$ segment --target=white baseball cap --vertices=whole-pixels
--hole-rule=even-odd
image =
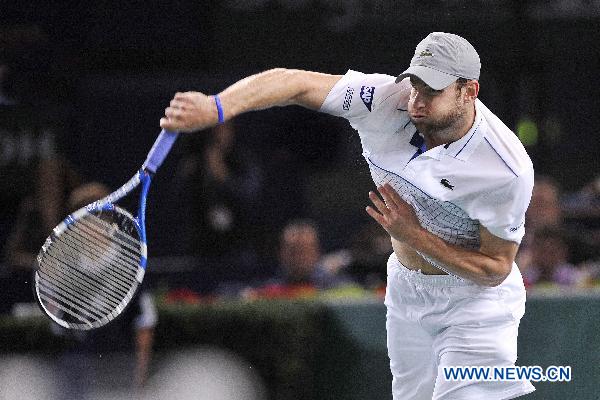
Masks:
[[[398,76],[396,83],[411,75],[420,79],[434,90],[442,90],[451,84],[459,78],[478,80],[480,74],[481,64],[479,56],[474,47],[465,39],[457,35],[443,32],[432,32],[416,46],[415,53],[408,69]]]

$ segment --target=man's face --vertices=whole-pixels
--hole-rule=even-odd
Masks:
[[[456,81],[442,90],[434,90],[419,79],[415,77],[410,78],[412,87],[408,105],[408,110],[411,120],[420,132],[429,135],[452,133],[453,128],[459,126],[466,111],[466,104],[464,96],[464,88],[458,88]]]

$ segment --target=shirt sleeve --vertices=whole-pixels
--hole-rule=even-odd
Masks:
[[[406,136],[409,131],[405,129],[411,122],[406,107],[411,88],[409,80],[399,83],[395,83],[395,77],[383,74],[366,74],[350,70],[335,84],[329,93],[319,111],[347,119],[351,125],[359,134],[364,155],[371,157],[375,154],[383,154],[393,152],[401,152],[404,146],[410,146]]]
[[[387,99],[397,92],[399,87],[395,83],[395,78],[389,75],[381,74],[365,74],[357,71],[349,70],[333,87],[326,98],[319,111],[344,118],[348,120],[353,128],[360,131],[367,127],[380,117]]]
[[[472,206],[471,218],[479,220],[480,224],[486,228],[490,233],[505,240],[520,243],[525,233],[525,213],[529,205],[533,188],[533,171],[527,171],[499,188],[479,198]]]

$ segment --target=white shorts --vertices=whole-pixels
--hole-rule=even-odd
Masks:
[[[385,302],[387,309],[387,344],[392,376],[393,400],[489,400],[512,399],[536,390],[529,381],[450,381],[445,379],[441,369],[446,366],[514,366],[517,356],[517,339],[519,322],[525,311],[525,290],[521,275],[516,264],[505,281],[497,287],[485,287],[447,275],[427,275],[405,268],[393,253],[388,260],[388,281]]]

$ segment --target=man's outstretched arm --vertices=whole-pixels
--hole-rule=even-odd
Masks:
[[[320,108],[331,89],[342,76],[307,71],[277,68],[250,76],[235,83],[219,94],[225,121],[248,111],[265,109],[276,106],[297,105],[316,110]],[[165,116],[160,121],[160,126],[165,129],[173,131],[190,132],[214,126],[218,123],[218,113],[214,98],[199,92],[176,93],[169,106],[165,111]]]

